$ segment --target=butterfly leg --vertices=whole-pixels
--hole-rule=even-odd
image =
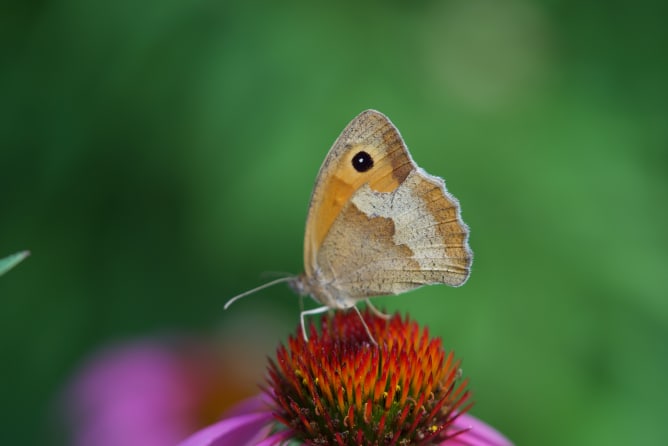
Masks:
[[[356,306],[352,306],[357,313],[364,327],[369,338],[373,344],[374,344],[377,348],[378,344],[377,342],[373,336],[360,311]]]
[[[369,309],[377,316],[383,319],[388,320],[391,318],[391,315],[386,314],[377,309],[371,302],[367,297],[366,302],[366,304]]]
[[[305,315],[314,315],[324,313],[331,308],[327,306],[322,306],[324,307],[320,307],[308,310],[301,311],[300,315],[302,332],[305,341],[308,342],[308,338],[307,336],[305,324]]]

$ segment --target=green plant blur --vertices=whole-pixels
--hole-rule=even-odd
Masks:
[[[298,325],[299,302],[285,286],[263,291],[222,312],[225,299],[272,278],[266,271],[301,272],[304,219],[313,181],[329,146],[348,121],[364,109],[375,108],[388,115],[401,131],[418,163],[430,173],[445,177],[450,191],[460,199],[475,255],[472,277],[463,288],[432,287],[375,302],[386,310],[406,312],[437,334],[462,358],[477,402],[473,412],[518,442],[527,445],[657,444],[668,436],[666,386],[668,371],[668,115],[667,2],[604,2],[503,0],[318,2],[220,1],[8,1],[0,9],[0,253],[31,249],[32,259],[0,280],[0,343],[2,350],[3,444],[58,444],[53,414],[64,385],[82,358],[106,343],[164,332],[212,332],[232,324],[245,326],[250,335],[282,340]]]

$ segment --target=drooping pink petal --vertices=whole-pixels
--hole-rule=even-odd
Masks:
[[[231,418],[236,416],[265,411],[270,411],[269,403],[271,403],[271,399],[264,393],[246,399],[236,404],[225,412],[222,418]]]
[[[286,441],[290,439],[294,434],[290,431],[285,430],[276,433],[266,438],[254,446],[275,446],[281,444]]]
[[[473,416],[467,413],[463,413],[458,416],[451,428],[451,432],[466,430],[466,431],[449,440],[444,443],[449,446],[514,446],[511,442],[500,433],[490,426]]]
[[[254,446],[267,437],[272,423],[273,417],[270,411],[251,413],[228,418],[207,427],[194,434],[179,444],[179,446]]]

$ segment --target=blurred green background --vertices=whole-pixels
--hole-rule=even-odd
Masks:
[[[222,312],[226,298],[268,280],[267,271],[301,272],[304,220],[313,180],[330,145],[350,119],[368,107],[386,113],[401,131],[418,163],[431,173],[445,177],[450,191],[460,199],[476,256],[471,280],[462,288],[432,287],[375,302],[389,311],[407,312],[438,335],[461,357],[477,402],[472,412],[523,445],[661,444],[666,438],[668,355],[668,58],[668,4],[659,1],[607,2],[502,0],[297,2],[290,6],[266,1],[8,1],[0,6],[0,257],[25,248],[34,255],[0,280],[0,343],[2,355],[2,444],[58,444],[53,418],[62,389],[82,359],[107,343],[166,332],[231,333],[242,343],[246,336],[264,339],[265,351],[250,352],[262,360],[297,326],[299,302],[285,286],[267,290]]]

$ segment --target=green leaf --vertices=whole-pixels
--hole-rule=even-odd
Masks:
[[[4,258],[0,259],[0,276],[1,276],[11,269],[27,257],[31,253],[27,251],[22,251],[11,255]]]

